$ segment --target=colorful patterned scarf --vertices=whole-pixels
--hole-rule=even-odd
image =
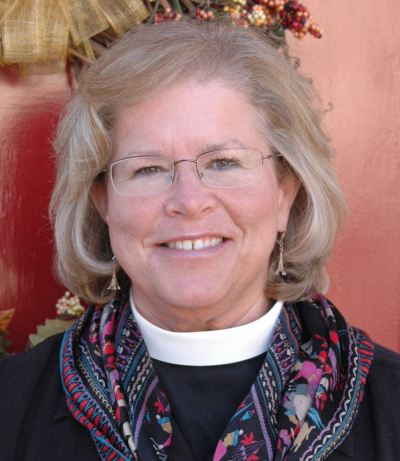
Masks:
[[[231,419],[216,448],[213,461],[267,461],[324,460],[348,435],[356,416],[373,355],[373,345],[366,334],[349,326],[337,310],[322,295],[313,300],[294,303],[285,303],[277,324],[263,365],[247,396]],[[93,306],[65,335],[61,351],[61,373],[67,404],[74,418],[90,431],[101,459],[105,461],[166,461],[173,436],[172,431],[172,411],[159,382],[145,344],[133,317],[128,298],[120,296],[105,306]]]

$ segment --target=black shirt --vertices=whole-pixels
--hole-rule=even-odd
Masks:
[[[74,419],[66,406],[59,370],[59,357],[62,335],[55,335],[29,351],[0,361],[0,461],[99,461],[99,457],[89,431]],[[326,461],[400,461],[400,355],[377,345],[360,409],[352,430],[343,443],[328,457]],[[172,371],[168,364],[155,363],[155,367],[162,381],[171,381],[168,377],[172,372],[174,382],[162,383],[171,403],[173,413],[181,427],[174,427],[174,438],[168,461],[194,461],[213,452],[215,445],[215,435],[235,411],[238,406],[234,396],[230,403],[224,401],[224,411],[220,405],[213,404],[212,413],[216,415],[215,428],[204,428],[200,411],[208,411],[194,401],[186,404],[199,410],[185,409],[185,405],[173,405],[180,388],[179,377],[179,366],[172,365]],[[207,398],[223,385],[235,385],[237,377],[229,384],[229,373],[219,367],[210,367],[209,376],[216,380],[203,392],[208,393]],[[250,380],[250,374],[261,367],[259,358],[233,365],[249,367],[246,373],[248,382],[242,381],[243,396],[238,395],[239,405],[254,380],[254,375]],[[196,430],[203,431],[207,440],[202,454],[197,451],[197,441],[192,441],[192,436],[197,437]],[[196,390],[186,392],[185,401],[198,395]],[[203,367],[189,367],[196,368],[187,379],[196,381],[195,374]],[[230,416],[228,410],[228,404],[235,408]],[[181,417],[200,420],[187,422]]]
[[[207,461],[213,456],[218,442],[229,422],[248,393],[264,361],[265,353],[255,358],[232,364],[212,366],[186,366],[167,363],[152,359],[158,377],[169,401],[173,418],[189,448],[195,461]],[[172,437],[172,446],[177,440]]]

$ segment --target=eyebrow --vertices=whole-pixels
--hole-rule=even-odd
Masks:
[[[196,154],[197,155],[204,153],[225,149],[231,147],[243,147],[241,148],[249,147],[242,142],[236,138],[230,138],[226,141],[215,143],[209,143],[203,144]],[[149,150],[137,151],[132,151],[128,153],[126,158],[138,156],[167,156],[165,151],[154,149]]]
[[[201,153],[211,152],[212,151],[219,150],[231,147],[250,147],[248,146],[243,144],[239,139],[235,138],[232,138],[224,142],[218,143],[208,143],[203,145],[201,151]]]

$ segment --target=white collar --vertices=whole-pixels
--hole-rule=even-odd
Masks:
[[[198,332],[173,332],[157,327],[144,318],[135,307],[131,292],[130,301],[134,317],[141,332],[149,353],[152,358],[169,363],[191,366],[203,366],[229,364],[250,359],[266,352],[283,305],[283,301],[277,301],[271,310],[261,318],[248,324],[227,329]]]

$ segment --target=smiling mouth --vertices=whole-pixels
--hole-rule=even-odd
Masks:
[[[210,247],[214,247],[219,245],[223,243],[224,238],[208,237],[210,238],[203,238],[201,239],[176,241],[170,242],[163,244],[165,247],[183,250],[199,250]]]

